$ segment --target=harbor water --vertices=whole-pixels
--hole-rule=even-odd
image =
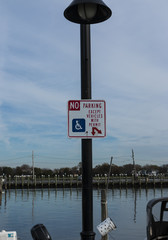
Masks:
[[[40,223],[44,224],[48,230],[53,240],[55,239],[64,240],[75,240],[80,239],[80,233],[82,230],[82,215],[81,217],[82,207],[81,203],[82,199],[82,193],[81,189],[25,189],[19,190],[12,189],[2,193],[0,197],[0,230],[13,231],[17,231],[19,239],[28,240],[32,239],[30,231],[33,226]],[[168,188],[144,189],[131,189],[109,189],[107,193],[108,212],[108,216],[112,218],[117,227],[117,230],[111,232],[108,238],[110,239],[123,240],[141,240],[145,238],[146,234],[146,205],[149,200],[153,198],[164,197],[168,196]],[[102,239],[96,227],[101,221],[101,189],[93,190],[93,204],[94,226],[94,230],[96,234],[95,240]]]

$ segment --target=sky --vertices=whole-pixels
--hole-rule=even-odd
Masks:
[[[32,150],[34,154],[35,167],[47,167],[52,169],[56,168],[77,166],[81,159],[81,139],[68,138],[67,104],[69,100],[77,100],[81,98],[80,73],[80,26],[65,19],[63,13],[71,2],[67,0],[31,0],[27,1],[19,0],[0,0],[0,142],[0,166],[8,166],[13,167],[25,164],[32,165]],[[109,162],[113,155],[113,163],[119,165],[132,163],[131,151],[134,150],[136,164],[144,165],[149,164],[163,165],[168,163],[168,33],[167,29],[168,23],[168,17],[167,13],[168,5],[168,0],[105,0],[104,2],[112,9],[112,17],[103,23],[91,25],[92,100],[106,100],[106,137],[93,139],[93,166]]]

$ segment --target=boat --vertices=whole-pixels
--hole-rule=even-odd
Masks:
[[[147,226],[146,230],[147,236],[146,240],[160,240],[160,239],[164,240],[168,240],[168,198],[166,197],[162,198],[159,198],[153,199],[149,201],[146,208],[147,214]]]
[[[0,233],[0,240],[17,240],[17,235],[16,231],[8,231],[2,230]]]

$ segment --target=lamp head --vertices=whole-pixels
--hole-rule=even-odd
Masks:
[[[110,8],[101,0],[73,0],[71,4],[65,9],[64,14],[65,18],[72,22],[74,22],[80,24],[92,24],[102,22],[108,19],[112,14],[112,12]]]

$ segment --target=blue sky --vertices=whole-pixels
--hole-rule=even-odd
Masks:
[[[76,166],[81,160],[81,141],[77,139],[69,139],[67,135],[67,101],[73,99],[80,99],[80,26],[66,20],[62,14],[71,1],[59,0],[31,0],[27,1],[19,0],[0,0],[0,125],[0,166],[14,166],[25,164],[31,165],[32,150],[34,150],[35,166],[54,168]],[[168,44],[168,33],[167,29],[168,21],[167,11],[168,7],[168,0],[147,0],[106,0],[105,2],[111,9],[113,13],[111,18],[107,22],[91,25],[92,71],[92,99],[105,100],[107,109],[107,138],[93,140],[93,166],[109,161],[112,155],[114,159],[114,163],[119,165],[132,163],[130,150],[134,149],[136,163],[141,165],[150,164],[167,164],[168,156]]]

